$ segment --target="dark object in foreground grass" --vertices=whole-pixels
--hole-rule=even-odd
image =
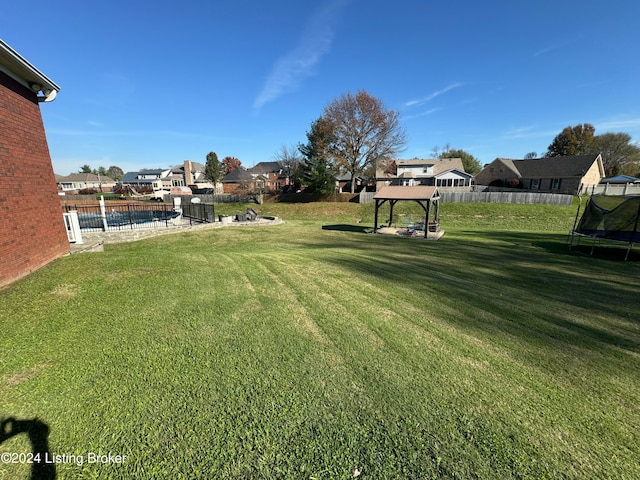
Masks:
[[[36,418],[29,420],[18,420],[12,417],[8,417],[0,422],[0,444],[9,439],[22,433],[27,433],[30,442],[32,447],[32,452],[25,454],[24,458],[31,462],[31,480],[52,480],[56,478],[56,472],[54,463],[50,461],[52,457],[49,451],[48,441],[49,429],[47,424]],[[27,463],[18,456],[15,462],[2,462],[5,463]],[[22,456],[22,454],[13,453],[8,455],[10,460],[17,455]]]
[[[369,233],[373,230],[371,228],[361,225],[336,224],[334,225],[323,225],[322,228],[323,230],[342,231],[358,233]]]

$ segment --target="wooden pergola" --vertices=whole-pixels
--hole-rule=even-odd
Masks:
[[[378,231],[378,215],[380,206],[388,201],[390,205],[389,219],[388,224],[392,224],[394,206],[399,201],[414,201],[421,205],[425,212],[425,224],[424,237],[427,238],[430,228],[433,227],[436,233],[439,229],[439,203],[440,197],[436,186],[385,186],[374,195],[375,205],[375,217],[374,232]],[[433,212],[433,221],[429,220],[431,212]]]

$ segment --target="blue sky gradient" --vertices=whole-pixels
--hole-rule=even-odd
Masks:
[[[57,99],[41,107],[55,173],[66,175],[87,164],[93,167],[117,165],[126,171],[174,166],[187,159],[204,163],[208,152],[237,157],[246,167],[272,159],[282,145],[304,144],[310,125],[333,98],[362,89],[381,99],[387,107],[398,111],[409,141],[399,158],[430,157],[435,147],[463,148],[485,164],[498,157],[521,158],[531,150],[543,154],[553,139],[567,125],[592,122],[598,133],[625,132],[640,141],[640,99],[636,50],[640,44],[640,1],[514,1],[327,0],[310,2],[236,0],[224,2],[190,0],[143,2],[137,0],[100,2],[65,0],[53,3],[34,0],[30,2],[5,2],[0,7],[1,38],[62,88]]]

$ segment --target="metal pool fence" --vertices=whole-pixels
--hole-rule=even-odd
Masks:
[[[126,204],[122,205],[108,205],[102,209],[100,205],[65,205],[65,212],[77,211],[79,224],[82,231],[101,231],[168,227],[182,223],[179,212],[174,210],[171,205],[143,204]]]

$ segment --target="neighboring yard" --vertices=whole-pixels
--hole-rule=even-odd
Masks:
[[[593,258],[567,250],[566,241],[576,208],[487,204],[442,204],[440,221],[446,235],[438,242],[365,234],[372,226],[373,205],[324,204],[261,204],[256,210],[285,219],[281,226],[215,229],[164,236],[135,243],[107,245],[104,252],[65,257],[0,292],[0,418],[38,419],[48,425],[48,450],[55,455],[75,455],[76,462],[55,464],[56,479],[156,478],[179,479],[247,478],[366,479],[425,478],[640,478],[640,310],[638,254],[625,264],[623,250]],[[30,452],[31,446],[24,433],[3,441],[0,452]],[[0,479],[29,478],[29,466],[0,463]],[[123,464],[86,464],[88,452],[127,456]],[[215,214],[243,212],[246,206],[219,205]],[[420,211],[418,206],[397,204],[397,213]]]

